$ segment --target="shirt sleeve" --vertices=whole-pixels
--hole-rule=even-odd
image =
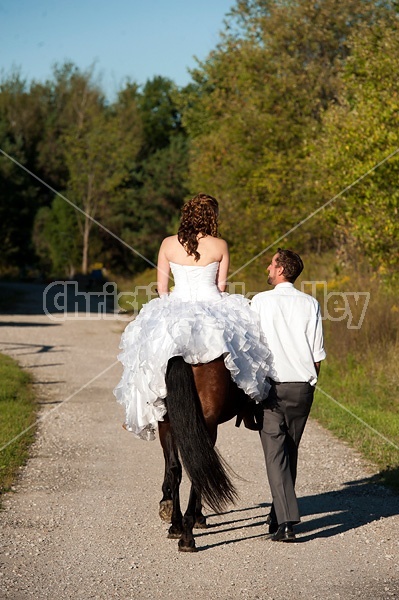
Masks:
[[[326,358],[326,353],[324,349],[323,329],[322,325],[322,321],[320,307],[319,303],[317,303],[316,321],[315,330],[314,344],[313,351],[313,356],[314,362],[318,362]]]

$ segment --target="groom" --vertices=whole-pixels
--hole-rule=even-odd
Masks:
[[[272,541],[291,542],[295,540],[293,525],[300,522],[300,518],[295,489],[299,443],[310,411],[321,362],[326,356],[323,345],[322,325],[319,304],[313,297],[297,290],[293,284],[303,269],[303,263],[299,255],[292,251],[279,248],[268,268],[268,284],[275,286],[273,290],[257,294],[252,301],[252,308],[259,314],[261,326],[271,351],[274,361],[274,373],[268,398],[264,402],[264,415],[261,440],[265,457],[268,478],[273,500],[271,511],[268,517],[269,533],[273,534]]]

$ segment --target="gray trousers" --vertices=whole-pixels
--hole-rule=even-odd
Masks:
[[[272,383],[268,398],[264,403],[264,411],[263,428],[260,435],[265,458],[267,474],[272,495],[273,503],[271,514],[273,519],[280,524],[288,521],[298,523],[300,518],[297,500],[295,492],[295,484],[297,472],[298,448],[309,414],[313,400],[314,388],[308,383]]]

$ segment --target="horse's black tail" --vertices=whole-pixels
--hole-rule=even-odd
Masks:
[[[234,503],[237,497],[237,493],[227,473],[228,467],[216,450],[206,426],[195,385],[191,366],[183,361],[183,357],[175,357],[170,360],[166,379],[167,389],[166,405],[174,437],[183,463],[191,482],[196,490],[201,493],[204,500],[214,512],[221,512],[230,503]]]

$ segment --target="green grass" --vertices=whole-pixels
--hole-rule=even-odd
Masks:
[[[344,440],[380,469],[377,480],[399,490],[399,386],[397,380],[386,377],[386,371],[376,369],[376,360],[369,356],[365,357],[363,361],[357,360],[350,354],[344,359],[327,359],[323,365],[319,381],[320,390],[316,392],[311,414],[314,418],[338,437]],[[331,396],[334,400],[321,393],[321,389]]]
[[[30,375],[21,370],[17,363],[9,357],[0,354],[0,489],[0,493],[10,490],[12,484],[20,467],[25,463],[29,455],[29,448],[35,437],[35,425],[37,408]],[[22,434],[27,429],[29,430]]]

